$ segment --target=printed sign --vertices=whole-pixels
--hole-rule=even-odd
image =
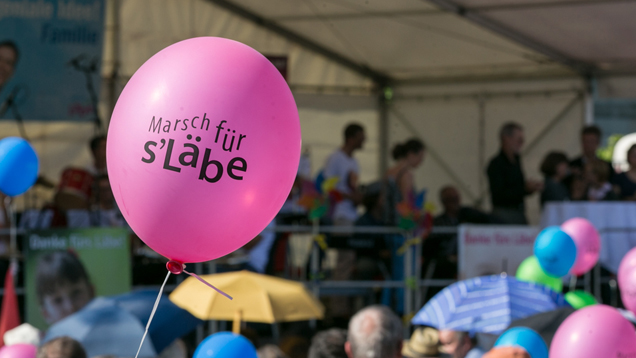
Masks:
[[[539,227],[517,226],[494,226],[472,225],[461,225],[459,229],[458,248],[459,278],[464,279],[487,275],[498,274],[505,272],[510,275],[514,276],[518,267],[523,260],[533,254],[533,247],[536,236],[540,231]]]
[[[196,144],[202,141],[201,136],[196,136],[193,142],[187,142],[183,144],[184,150],[179,154],[175,153],[173,158],[174,139],[160,139],[159,143],[155,141],[148,141],[143,145],[148,157],[141,158],[142,162],[150,164],[156,160],[155,149],[160,144],[159,149],[163,149],[167,145],[163,162],[163,169],[178,172],[182,172],[179,166],[196,168],[200,152],[199,148]],[[205,112],[202,117],[196,116],[174,121],[174,129],[171,120],[166,120],[162,124],[163,118],[157,119],[154,115],[150,122],[148,132],[154,132],[158,134],[179,130],[184,131],[190,128],[208,131],[210,127],[210,120]],[[222,147],[224,152],[240,151],[242,141],[248,136],[234,131],[226,134],[224,125],[227,121],[221,120],[216,127],[216,133],[214,143]],[[200,167],[199,180],[204,180],[210,183],[214,183],[220,180],[224,173],[223,164],[217,160],[210,160],[212,149],[206,147]],[[234,180],[242,180],[247,168],[247,161],[241,157],[234,157],[226,164],[228,177]],[[214,175],[210,177],[207,170],[210,165],[215,168]],[[193,141],[193,135],[189,133],[186,137],[188,141]],[[221,146],[220,137],[224,138]],[[232,129],[227,128],[227,133]]]
[[[117,228],[90,228],[88,229],[69,229],[33,231],[26,235],[24,245],[26,253],[25,263],[26,321],[38,328],[43,329],[84,307],[92,298],[129,292],[131,288],[131,274],[129,230]]]

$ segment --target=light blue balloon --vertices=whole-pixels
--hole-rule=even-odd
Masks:
[[[39,169],[39,161],[36,152],[28,142],[22,138],[12,137],[8,137],[0,140],[0,191],[6,195],[13,197],[24,193],[34,184],[37,178]]]
[[[201,342],[201,343],[194,352],[193,358],[257,358],[256,349],[249,340],[242,336],[229,332],[220,332],[211,335]]]
[[[551,226],[540,232],[535,241],[534,248],[534,253],[537,258],[542,269],[549,275],[556,277],[563,277],[570,271],[576,259],[576,246],[572,238],[566,233],[556,226]]]
[[[515,327],[506,331],[499,337],[495,343],[494,347],[520,347],[526,350],[531,358],[548,358],[548,348],[542,337],[538,333],[531,329],[524,327]]]

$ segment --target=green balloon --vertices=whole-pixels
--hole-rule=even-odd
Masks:
[[[563,285],[561,279],[550,276],[546,273],[543,270],[539,264],[538,260],[534,255],[525,259],[519,266],[516,273],[516,278],[521,281],[540,283],[547,286],[557,292],[562,292]]]
[[[580,290],[575,290],[577,291],[572,291],[565,294],[565,299],[573,308],[578,309],[588,306],[593,305],[598,303],[595,297],[584,291]]]

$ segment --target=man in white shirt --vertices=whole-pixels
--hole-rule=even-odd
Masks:
[[[336,177],[339,179],[335,189],[342,194],[343,200],[337,203],[335,206],[332,218],[335,225],[353,225],[357,217],[357,212],[356,208],[361,200],[361,195],[357,189],[360,169],[357,160],[353,157],[353,153],[357,150],[361,149],[366,138],[363,127],[358,124],[352,123],[345,128],[344,135],[344,144],[328,157],[323,173],[325,179]]]
[[[357,190],[360,169],[357,160],[352,156],[355,151],[361,149],[365,140],[364,128],[358,124],[352,123],[345,128],[344,135],[344,144],[328,157],[323,173],[325,181],[336,176],[338,180],[335,189],[342,194],[342,200],[336,203],[333,209],[332,217],[333,225],[353,227],[358,215],[356,207],[362,200],[362,194]],[[347,280],[351,278],[355,267],[356,257],[355,251],[350,249],[339,249],[336,258],[336,266],[332,276],[332,280]],[[332,316],[344,319],[350,316],[350,303],[347,297],[331,297],[331,308]],[[333,239],[345,241],[345,237],[335,238]]]

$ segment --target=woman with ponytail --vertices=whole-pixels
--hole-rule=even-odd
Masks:
[[[419,140],[414,138],[395,145],[392,154],[395,163],[387,171],[384,177],[384,193],[385,197],[384,214],[384,223],[389,226],[400,226],[400,215],[397,208],[400,203],[406,203],[410,206],[415,205],[414,171],[423,161],[425,153],[425,145]],[[404,255],[398,255],[399,248],[405,243],[405,237],[401,235],[395,235],[387,239],[387,246],[392,250],[392,280],[404,280]],[[382,303],[394,307],[399,314],[404,312],[404,288],[383,290]]]
[[[399,215],[396,208],[400,203],[404,202],[412,206],[415,200],[414,176],[413,172],[422,162],[424,158],[426,148],[423,142],[418,139],[414,138],[402,143],[396,144],[392,152],[392,156],[396,163],[388,169],[385,175],[385,193],[386,197],[385,214],[385,220],[388,225],[398,225],[400,220]]]

